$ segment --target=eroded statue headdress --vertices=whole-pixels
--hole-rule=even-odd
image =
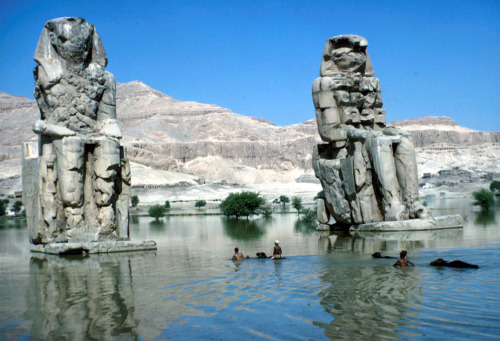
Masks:
[[[320,74],[322,77],[327,76],[332,76],[336,74],[358,72],[366,76],[373,76],[374,74],[370,58],[366,50],[368,43],[366,39],[360,36],[354,35],[340,35],[328,39],[325,45],[320,70]]]
[[[43,67],[49,78],[56,78],[61,72],[61,58],[65,57],[60,55],[62,51],[58,51],[58,41],[66,41],[69,37],[77,35],[74,46],[77,48],[81,48],[85,45],[87,55],[84,61],[86,64],[95,63],[105,68],[107,64],[107,57],[101,40],[94,26],[86,21],[82,18],[68,17],[64,17],[51,20],[46,23],[42,31],[37,47],[34,58],[37,63]]]

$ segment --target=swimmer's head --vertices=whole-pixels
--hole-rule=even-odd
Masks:
[[[401,258],[402,258],[406,257],[407,253],[404,249],[402,252],[401,250],[400,257]]]

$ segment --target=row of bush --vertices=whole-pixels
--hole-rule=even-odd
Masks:
[[[223,214],[228,217],[241,218],[248,218],[253,215],[262,215],[266,217],[270,216],[272,213],[272,207],[259,193],[247,191],[229,194],[220,204],[220,209]],[[292,197],[292,205],[297,212],[298,215],[302,214],[302,219],[307,222],[314,222],[316,219],[316,210],[309,208],[303,208],[301,197]],[[163,216],[170,207],[170,203],[168,201],[163,205],[155,205],[149,208],[148,215],[158,220],[159,218]],[[273,201],[273,202],[284,206],[290,202],[290,199],[286,196],[283,195]],[[195,203],[195,207],[202,207],[206,205],[206,201],[200,200]],[[132,206],[134,206],[134,202],[133,200]],[[137,201],[135,205],[139,202]]]
[[[3,216],[7,214],[7,210],[9,201],[8,199],[1,199],[0,202],[0,216]],[[19,215],[20,210],[21,212],[22,205],[23,205],[21,201],[15,201],[11,207],[11,209],[10,210],[15,213],[16,216]]]

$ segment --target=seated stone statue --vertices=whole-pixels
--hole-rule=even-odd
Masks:
[[[47,22],[42,32],[35,54],[35,60],[38,64],[34,71],[35,81],[35,95],[42,117],[34,125],[33,129],[39,136],[39,177],[40,208],[37,231],[30,234],[32,243],[110,240],[128,240],[128,208],[130,177],[130,169],[124,150],[120,145],[121,132],[116,117],[115,90],[115,80],[113,75],[105,70],[107,59],[101,40],[94,26],[81,18],[58,18]]]
[[[386,126],[385,112],[382,100],[380,82],[375,78],[371,62],[366,50],[368,43],[363,37],[352,35],[340,35],[327,40],[323,54],[319,77],[313,83],[312,91],[318,128],[321,139],[327,143],[316,145],[313,156],[313,167],[316,175],[320,180],[325,193],[324,210],[327,214],[319,214],[326,224],[331,214],[337,223],[347,225],[430,217],[418,200],[417,165],[411,135],[403,130]]]

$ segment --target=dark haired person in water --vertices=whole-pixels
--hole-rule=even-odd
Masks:
[[[403,250],[400,254],[400,257],[393,266],[396,266],[405,267],[409,265],[407,264],[411,264],[413,266],[415,266],[415,264],[410,261],[409,260],[407,256],[407,252]]]
[[[232,260],[237,260],[247,259],[251,258],[247,255],[246,257],[240,252],[238,247],[237,246],[234,250],[235,253],[234,254],[232,258]]]
[[[272,255],[271,259],[277,259],[281,258],[282,252],[281,247],[279,245],[279,241],[277,240],[276,239],[275,244],[273,250],[273,257]]]

